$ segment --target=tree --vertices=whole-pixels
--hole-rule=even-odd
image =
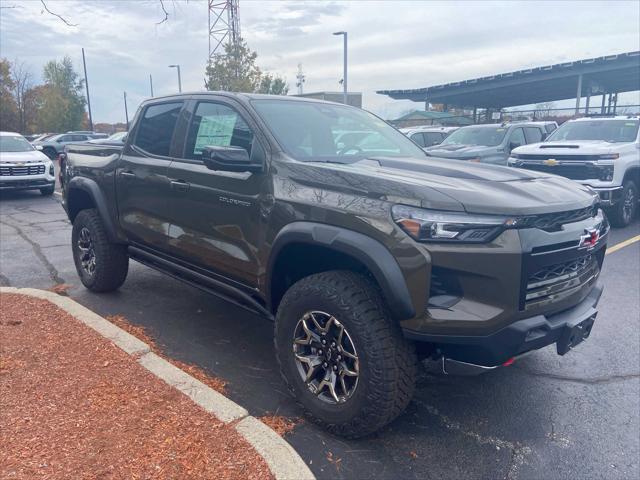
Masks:
[[[270,74],[264,74],[256,64],[257,53],[249,48],[244,40],[240,39],[237,44],[225,44],[225,54],[216,56],[213,61],[208,64],[205,73],[205,89],[212,90],[253,93],[287,94],[288,88],[285,80],[279,77],[274,77]]]
[[[25,133],[29,133],[27,127],[27,102],[25,102],[26,93],[32,88],[32,75],[25,63],[15,60],[12,65],[11,72],[13,83],[13,95],[15,102],[17,111],[18,131]]]
[[[288,86],[286,82],[283,78],[279,77],[275,77],[270,74],[263,74],[259,88],[257,92],[258,93],[277,95],[287,95],[288,91]]]
[[[9,61],[5,59],[0,59],[0,130],[10,131],[14,131],[18,130],[17,119],[17,109],[15,101],[13,97],[14,83],[11,73],[11,65]]]
[[[74,71],[72,63],[69,57],[65,56],[61,62],[51,61],[44,66],[43,75],[45,82],[44,88],[39,91],[40,115],[40,123],[44,131],[57,131],[76,130],[82,127],[85,111],[86,101],[82,93],[83,85],[83,80],[78,80],[78,74]]]

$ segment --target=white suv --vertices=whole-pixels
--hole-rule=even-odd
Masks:
[[[21,190],[36,189],[40,191],[42,195],[53,195],[55,188],[55,169],[52,161],[43,153],[33,146],[21,134],[8,132],[0,132],[0,191],[7,190]]]
[[[635,115],[634,116],[588,117],[567,121],[549,136],[544,142],[523,146],[513,150],[508,161],[510,166],[557,174],[572,179],[589,186],[598,192],[612,224],[619,227],[628,225],[632,220],[638,206],[640,183],[640,139],[639,132],[640,118]]]
[[[424,148],[439,144],[451,133],[460,127],[427,126],[417,126],[415,127],[401,128],[400,131],[420,146]]]

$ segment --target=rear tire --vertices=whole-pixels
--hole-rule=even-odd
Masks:
[[[615,227],[626,227],[631,223],[637,211],[638,203],[638,187],[632,180],[628,180],[623,183],[622,197],[619,202],[608,210],[608,216],[611,224]]]
[[[98,212],[94,208],[80,211],[73,222],[72,239],[73,257],[77,272],[84,286],[93,292],[108,292],[118,289],[124,282],[127,276],[129,259],[127,253],[126,246],[110,242]]]
[[[279,306],[275,326],[275,346],[282,375],[289,389],[311,420],[334,434],[350,438],[362,437],[378,430],[396,418],[411,401],[415,384],[416,362],[414,346],[404,338],[399,324],[391,318],[377,286],[367,277],[348,271],[331,271],[312,275],[297,282],[286,292]],[[325,339],[333,346],[335,337],[347,338],[357,357],[357,367],[351,359],[349,376],[357,370],[356,380],[350,379],[347,390],[339,381],[340,375],[344,375],[341,364],[347,357],[344,340],[337,341],[340,347],[327,357],[327,350],[311,382],[306,381],[310,366],[296,358],[299,343],[306,341],[295,334],[300,331],[301,322],[315,330],[310,313],[325,318],[325,328],[330,322],[330,317],[347,335],[328,335],[316,338],[308,334],[309,342],[320,342]],[[332,370],[338,373],[338,380],[334,380],[334,393],[326,384],[323,388],[321,380],[330,378]],[[311,344],[303,346],[310,354],[305,358],[313,358],[323,347],[318,343],[315,352]],[[340,351],[340,365],[332,364]],[[328,368],[322,368],[328,362]]]

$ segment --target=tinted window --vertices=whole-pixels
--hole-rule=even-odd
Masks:
[[[535,143],[540,142],[542,141],[542,137],[543,135],[541,130],[535,127],[525,127],[525,133],[527,141],[527,143]]]
[[[57,142],[61,143],[62,142],[68,142],[72,141],[72,136],[70,135],[63,135],[57,139]]]
[[[71,137],[71,141],[83,141],[87,140],[88,137],[85,135],[72,135]]]
[[[522,128],[518,128],[514,129],[510,137],[509,141],[514,147],[517,146],[525,145],[526,143],[525,137]]]
[[[410,138],[415,142],[422,147],[428,146],[425,143],[424,137],[422,133],[416,133],[412,135],[411,136]]]
[[[186,158],[200,159],[205,146],[231,146],[244,148],[250,155],[254,134],[240,115],[233,108],[220,104],[201,101],[198,105],[189,130],[186,145]]]
[[[176,124],[183,102],[171,102],[147,107],[139,123],[138,130],[134,144],[141,149],[152,154],[162,156],[169,156],[171,143]]]
[[[552,133],[557,128],[555,124],[546,124],[545,127],[546,132],[548,133]]]
[[[425,138],[425,142],[426,146],[430,146],[440,144],[444,138],[443,134],[442,134],[438,132],[425,132],[424,134]]]

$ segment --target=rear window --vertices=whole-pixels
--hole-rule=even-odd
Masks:
[[[139,124],[134,145],[139,148],[151,154],[161,156],[169,156],[172,139],[178,117],[184,102],[172,102],[155,105],[152,105],[146,108]]]

